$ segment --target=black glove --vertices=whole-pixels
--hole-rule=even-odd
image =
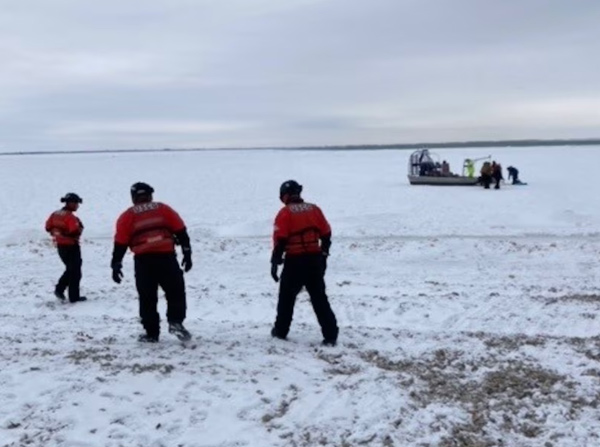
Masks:
[[[276,262],[272,262],[271,265],[271,275],[274,281],[277,282],[279,281],[278,270],[278,265]]]
[[[327,262],[328,254],[323,253],[322,258],[322,268],[323,274],[324,276],[327,268]]]
[[[184,227],[183,229],[173,234],[173,237],[176,245],[181,245],[185,252],[185,248],[186,248],[190,249],[191,245],[190,243],[190,239],[186,228]]]
[[[115,283],[120,284],[122,280],[123,275],[122,270],[122,265],[120,262],[116,262],[111,265],[112,269],[112,278]]]
[[[115,283],[120,284],[123,276],[122,271],[122,260],[129,246],[115,242],[114,244],[113,253],[111,261],[112,274],[112,278]]]
[[[191,255],[191,250],[188,246],[188,248],[183,250],[183,257],[182,262],[181,264],[184,270],[184,272],[186,272],[190,271],[193,265]]]
[[[278,244],[275,248],[272,253],[271,260],[271,275],[274,281],[277,282],[279,281],[278,270],[278,266],[283,263],[283,244]]]

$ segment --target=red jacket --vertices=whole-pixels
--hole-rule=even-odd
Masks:
[[[175,246],[174,233],[184,229],[185,225],[179,214],[167,205],[159,202],[147,202],[132,206],[120,215],[116,224],[115,243],[129,246],[133,254],[160,253],[174,252]]]
[[[45,224],[45,230],[51,234],[54,240],[55,245],[60,246],[67,246],[79,244],[79,239],[83,230],[83,226],[80,220],[71,212],[73,211],[63,208],[52,213],[48,218]]]
[[[280,210],[276,217],[274,227],[273,240],[275,247],[282,240],[286,240],[285,251],[288,256],[295,255],[321,252],[319,241],[323,237],[331,236],[331,229],[329,224],[320,208],[314,204],[302,202],[288,204]]]

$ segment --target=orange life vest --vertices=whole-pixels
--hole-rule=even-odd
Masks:
[[[115,238],[115,242],[129,246],[133,254],[160,253],[166,253],[173,252],[175,248],[175,240],[173,234],[185,228],[185,224],[179,215],[168,205],[158,202],[148,202],[135,205],[124,212],[118,219]]]
[[[296,202],[288,204],[280,210],[275,220],[273,239],[275,246],[281,238],[287,241],[285,251],[288,256],[321,252],[320,243],[320,237],[331,235],[331,229],[329,224],[321,210],[317,205],[304,202]]]
[[[75,216],[71,210],[65,209],[63,208],[52,213],[47,220],[45,226],[46,231],[52,235],[55,245],[59,246],[74,245],[78,245],[83,228],[79,219]]]

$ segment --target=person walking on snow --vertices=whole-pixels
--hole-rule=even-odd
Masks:
[[[271,259],[271,275],[275,282],[279,281],[278,266],[283,264],[279,292],[276,319],[270,335],[277,338],[286,339],[291,325],[296,298],[303,286],[306,287],[323,336],[323,345],[335,346],[339,331],[336,318],[330,306],[325,289],[324,275],[331,242],[331,228],[322,211],[317,205],[305,202],[301,197],[302,186],[292,179],[283,183],[280,188],[280,199],[284,205],[275,218],[273,241],[274,246]]]
[[[146,183],[138,182],[131,186],[131,197],[133,205],[121,214],[117,221],[111,265],[113,281],[119,284],[122,279],[122,260],[128,248],[133,251],[136,283],[139,299],[139,314],[146,333],[139,336],[139,341],[155,343],[159,341],[160,329],[160,317],[157,311],[159,285],[164,290],[167,302],[167,319],[170,333],[175,334],[182,341],[188,341],[192,336],[183,325],[186,315],[186,300],[184,276],[176,258],[175,245],[181,245],[183,254],[182,267],[187,273],[192,267],[190,239],[184,222],[176,211],[166,204],[153,201],[153,188]]]
[[[68,287],[68,298],[71,303],[86,301],[86,297],[80,295],[80,283],[82,275],[82,261],[79,240],[84,228],[80,219],[74,214],[78,209],[83,200],[76,193],[68,193],[59,200],[65,205],[50,215],[46,221],[45,226],[45,230],[52,235],[54,243],[57,248],[59,256],[66,268],[55,287],[54,293],[56,297],[63,301],[66,300],[65,292]]]

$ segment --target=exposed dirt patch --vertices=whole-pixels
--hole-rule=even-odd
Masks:
[[[582,354],[587,358],[596,362],[600,362],[600,336],[586,338],[576,337],[566,339],[567,343],[571,345],[575,351]]]
[[[509,336],[491,336],[487,334],[475,334],[476,337],[481,339],[488,348],[502,352],[511,351],[517,351],[526,346],[536,346],[540,347],[545,345],[547,338],[542,336],[529,336],[520,334]]]
[[[537,297],[536,299],[544,301],[548,305],[558,304],[570,302],[573,302],[585,304],[595,304],[600,305],[600,295],[594,294],[570,294],[559,297]]]
[[[268,425],[272,423],[275,419],[283,418],[287,413],[292,403],[298,399],[298,389],[295,385],[290,385],[287,392],[283,394],[282,399],[276,408],[270,412],[263,415],[261,419],[263,423]]]
[[[351,375],[359,373],[362,370],[358,364],[354,364],[348,363],[346,358],[341,354],[333,354],[321,352],[316,353],[316,357],[324,361],[330,365],[330,367],[325,369],[324,372],[328,374],[337,375]]]
[[[537,337],[517,337],[483,338],[489,349],[483,356],[473,357],[458,351],[439,349],[421,357],[393,360],[376,351],[367,351],[360,355],[364,361],[384,371],[397,373],[400,385],[410,390],[409,396],[418,407],[425,408],[433,404],[440,404],[459,409],[469,416],[467,423],[453,424],[439,446],[448,447],[489,447],[506,445],[489,434],[495,432],[505,433],[524,439],[535,439],[548,434],[545,430],[549,409],[559,405],[569,418],[577,418],[582,410],[600,406],[600,393],[583,397],[577,390],[577,385],[572,379],[533,362],[508,358],[498,352],[514,351],[525,345],[543,346],[545,342]]]
[[[135,374],[139,374],[149,372],[157,372],[166,375],[172,372],[176,366],[165,363],[157,363],[155,362],[146,364],[134,363],[128,364],[124,363],[116,356],[110,352],[110,347],[98,348],[91,347],[84,349],[72,351],[65,357],[76,365],[95,363],[103,369],[115,374],[123,372],[129,372]]]

